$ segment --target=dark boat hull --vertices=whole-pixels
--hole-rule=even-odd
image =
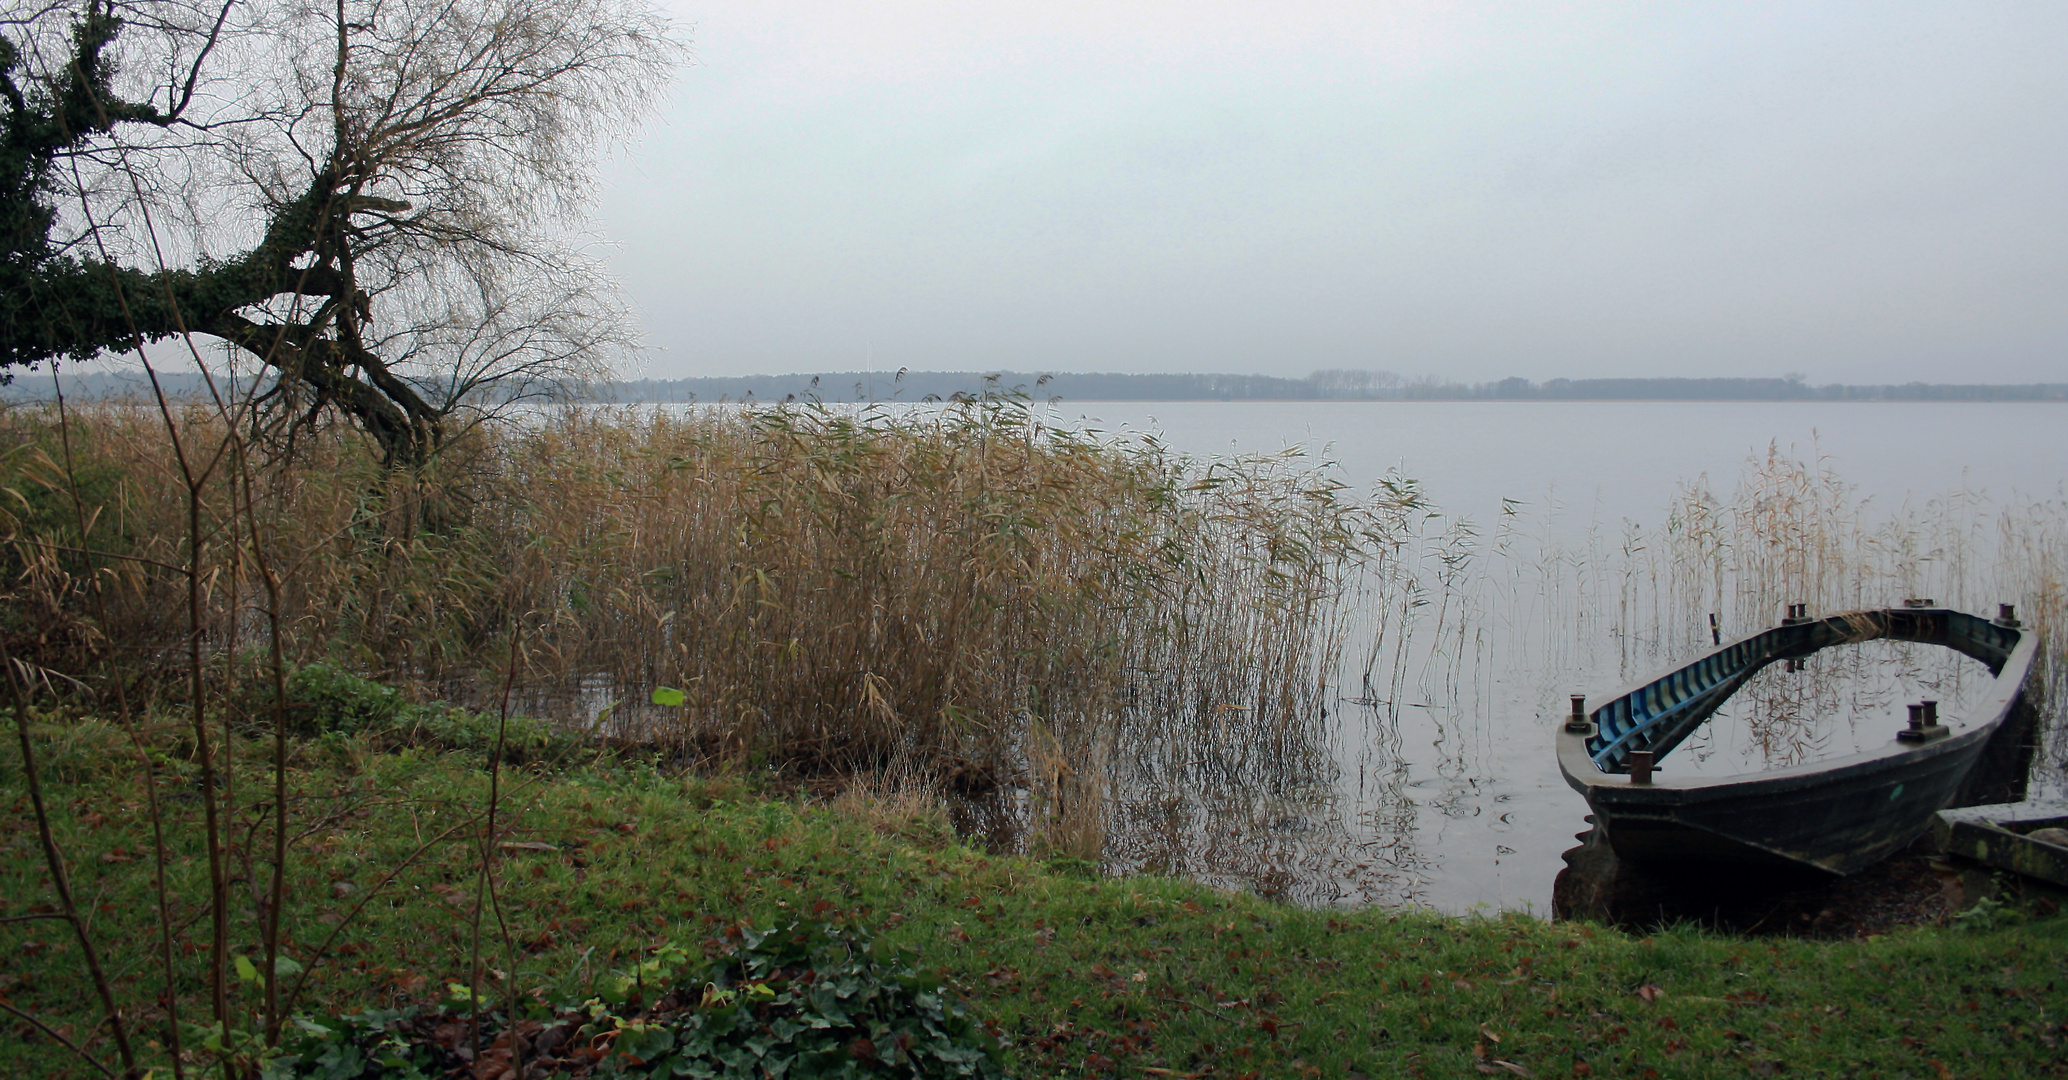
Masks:
[[[1559,734],[1560,767],[1570,785],[1585,795],[1617,857],[1635,862],[1808,868],[1848,875],[1902,849],[1928,828],[1934,813],[1950,805],[2019,696],[2035,650],[2032,634],[1996,627],[1991,639],[2007,646],[1992,666],[1996,680],[1964,730],[1919,745],[1892,741],[1887,747],[1830,761],[1734,777],[1673,779],[1640,784],[1602,766],[1615,739],[1605,739],[1600,728]],[[1704,658],[1632,690],[1626,697],[1642,695],[1712,658]],[[1719,675],[1725,698],[1750,672]],[[1966,629],[1973,616],[1945,612],[1956,619],[1955,630]],[[1901,627],[1913,626],[1920,612],[1905,610]],[[1936,637],[1912,638],[1947,643],[1943,618]],[[1609,714],[1622,697],[1589,715]],[[1772,658],[1747,662],[1754,669]]]
[[[1594,786],[1588,800],[1618,856],[1631,861],[1808,865],[1833,873],[1850,874],[1904,848],[1928,827],[1931,816],[1951,802],[1988,739],[1989,731],[1971,731],[1922,749],[1924,753],[1870,761],[1848,768],[1745,781],[1718,787],[1675,790],[1654,786]]]

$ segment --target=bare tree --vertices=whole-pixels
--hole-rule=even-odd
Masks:
[[[366,430],[392,464],[419,463],[436,450],[462,408],[525,396],[600,372],[630,339],[625,317],[579,230],[599,147],[631,133],[682,50],[665,19],[643,0],[13,0],[0,21],[0,368],[90,357],[172,338],[212,337],[269,373],[269,416],[290,428],[340,411]]]

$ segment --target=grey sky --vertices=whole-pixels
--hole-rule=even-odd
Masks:
[[[610,167],[597,224],[654,345],[646,373],[657,377],[869,368],[1227,371],[1299,375],[1324,367],[1372,367],[1455,378],[1805,373],[1814,381],[2068,381],[2068,4],[1583,4],[835,2],[675,0],[698,52],[657,122]]]

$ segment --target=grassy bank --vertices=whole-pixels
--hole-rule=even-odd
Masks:
[[[582,1001],[666,945],[715,950],[730,925],[777,926],[799,919],[856,923],[877,933],[884,948],[907,947],[1004,1037],[1004,1062],[1013,1076],[1659,1075],[2044,1076],[2068,1070],[2068,918],[1919,930],[1858,942],[1753,942],[1684,929],[1643,937],[1519,916],[1452,918],[1394,911],[1304,911],[1163,878],[1088,879],[1026,859],[988,857],[960,845],[927,799],[853,793],[817,805],[729,780],[674,777],[616,759],[506,775],[487,878],[482,875],[488,778],[479,753],[418,746],[379,753],[361,736],[295,742],[288,772],[291,802],[305,826],[285,893],[283,953],[309,972],[292,1012],[314,1016],[431,1001],[477,981],[485,1000]],[[160,917],[173,928],[171,959],[184,1021],[206,1016],[206,904],[177,900],[160,913],[148,796],[155,791],[167,818],[169,897],[206,897],[203,854],[186,841],[201,809],[179,761],[161,755],[149,789],[115,728],[74,719],[36,729],[48,803],[91,929],[147,1063],[166,1069]],[[107,1035],[63,922],[13,924],[0,999],[106,1055]],[[24,908],[53,902],[18,767],[4,773],[7,841],[0,890]],[[55,1040],[10,1016],[0,1066],[9,1075],[87,1075]],[[255,942],[264,866],[248,847],[259,820],[249,816],[233,834],[232,935]],[[256,744],[228,776],[233,809],[257,804],[237,790],[261,782]],[[260,993],[244,979],[232,1011],[252,1016]]]

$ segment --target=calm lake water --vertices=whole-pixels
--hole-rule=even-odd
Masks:
[[[1680,486],[1704,477],[1726,487],[1735,483],[1746,460],[1773,447],[1801,459],[1823,462],[1880,504],[1932,498],[1962,489],[2008,500],[2060,495],[2068,473],[2068,407],[2041,403],[1435,402],[1061,402],[1049,407],[1059,422],[1110,431],[1153,433],[1180,451],[1196,455],[1272,453],[1292,446],[1339,464],[1346,479],[1368,482],[1393,469],[1421,481],[1438,506],[1486,524],[1497,517],[1506,498],[1563,527],[1579,528],[1630,519],[1657,524]]]
[[[1310,904],[1421,904],[1445,910],[1526,909],[1547,914],[1562,854],[1586,827],[1584,801],[1561,781],[1551,751],[1551,729],[1572,691],[1599,696],[1708,646],[1707,614],[1717,612],[1726,640],[1776,622],[1784,599],[1821,607],[1893,605],[1914,594],[1993,614],[1995,601],[2032,603],[2068,547],[2068,407],[2039,404],[1458,403],[1233,403],[1069,403],[1049,406],[1057,425],[1153,436],[1192,456],[1273,453],[1297,446],[1361,491],[1388,473],[1415,479],[1430,505],[1406,569],[1351,598],[1353,631],[1318,753],[1265,784],[1223,791],[1196,762],[1151,762],[1153,752],[1120,755],[1107,845],[1112,869],[1168,871]],[[1881,647],[1818,658],[1806,673],[1768,679],[1666,762],[1668,770],[1737,773],[1886,742],[1919,695],[1956,703],[1982,669],[1940,649]],[[1714,493],[1690,508],[1690,487]]]

